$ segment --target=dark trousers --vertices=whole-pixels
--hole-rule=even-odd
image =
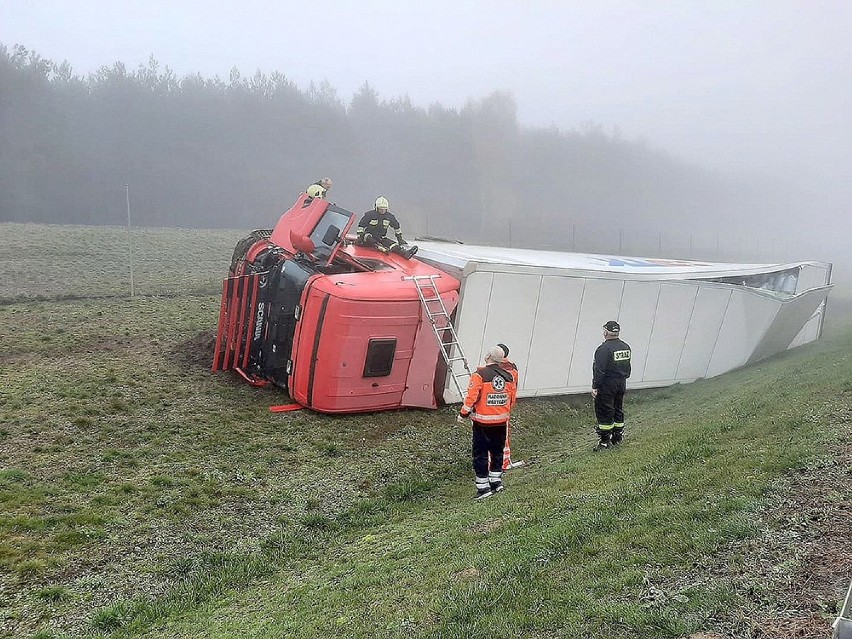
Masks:
[[[371,246],[382,252],[388,252],[399,246],[398,240],[387,237],[382,237],[378,238],[370,234],[365,233],[364,238],[361,243],[366,246]]]
[[[472,448],[473,468],[476,476],[482,478],[488,477],[490,471],[498,472],[502,471],[507,428],[507,422],[485,426],[473,421],[472,428]]]
[[[617,377],[609,378],[604,378],[595,398],[594,407],[598,425],[605,426],[624,422],[623,400],[626,389],[626,379]]]

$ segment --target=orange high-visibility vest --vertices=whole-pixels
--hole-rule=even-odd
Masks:
[[[471,376],[466,398],[460,412],[463,417],[470,416],[473,421],[485,425],[495,425],[504,423],[508,421],[516,392],[515,377],[511,372],[503,370],[498,364],[492,364],[476,370]]]
[[[517,366],[512,362],[506,359],[499,365],[502,369],[512,374],[514,381],[512,389],[510,405],[513,409],[517,399],[517,392],[519,385],[519,374]]]

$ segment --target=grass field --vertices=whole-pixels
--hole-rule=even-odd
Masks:
[[[533,463],[506,476],[507,491],[483,503],[472,503],[469,432],[455,423],[453,408],[338,417],[302,412],[273,415],[267,407],[287,400],[279,391],[253,389],[229,375],[208,372],[222,278],[239,232],[135,230],[137,298],[128,300],[124,230],[1,224],[0,305],[0,636],[17,637],[632,637],[824,637],[850,577],[852,527],[849,436],[852,405],[852,329],[837,320],[822,341],[714,380],[628,395],[628,442],[616,451],[592,454],[592,413],[586,397],[521,402],[514,417],[514,453]]]

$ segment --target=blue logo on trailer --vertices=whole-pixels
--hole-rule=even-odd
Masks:
[[[682,267],[687,266],[691,267],[700,266],[709,266],[709,264],[704,262],[699,262],[679,260],[661,259],[616,258],[615,257],[600,261],[605,262],[607,266],[614,267],[654,268]]]
[[[634,260],[614,259],[610,259],[608,265],[620,267],[620,266],[643,267],[654,267],[660,265],[650,264],[643,260]]]

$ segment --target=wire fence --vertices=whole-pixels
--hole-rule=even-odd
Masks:
[[[651,258],[660,258],[717,262],[754,263],[777,263],[807,261],[836,261],[844,257],[840,248],[823,238],[806,238],[797,233],[759,232],[680,232],[669,229],[663,230],[651,227],[636,229],[591,224],[571,223],[557,229],[552,228],[545,232],[530,233],[524,229],[513,228],[510,222],[499,236],[469,242],[462,238],[446,238],[463,240],[467,243],[480,243],[495,246]],[[441,237],[442,234],[428,218],[420,218],[407,225],[418,236]]]
[[[522,236],[518,229],[506,228],[503,239],[481,240],[462,237],[466,242],[508,247],[637,257],[722,262],[775,264],[815,260],[834,263],[833,281],[844,289],[852,279],[852,265],[837,247],[839,238],[826,238],[822,241],[793,234],[767,233],[678,233],[671,230],[610,228],[589,224],[572,223],[552,232],[535,229]],[[30,299],[53,299],[65,297],[126,296],[131,292],[128,232],[127,228],[16,224],[3,224],[4,241],[0,246],[0,303]],[[130,230],[133,238],[134,294],[141,295],[216,294],[227,271],[234,245],[249,231],[232,230],[148,229],[135,227]],[[442,234],[430,227],[428,217],[403,221],[407,237]]]

